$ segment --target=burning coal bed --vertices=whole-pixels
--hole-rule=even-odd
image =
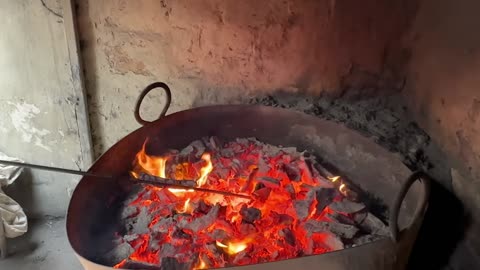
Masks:
[[[114,248],[108,255],[119,263],[114,268],[141,269],[206,269],[267,262],[323,253],[355,246],[376,240],[388,235],[387,227],[383,222],[368,211],[363,203],[358,201],[358,197],[339,176],[333,176],[307,152],[299,152],[296,148],[272,146],[251,138],[221,143],[217,137],[211,137],[195,141],[181,151],[171,150],[161,156],[147,155],[145,147],[137,154],[132,175],[146,174],[178,181],[195,181],[196,187],[251,196],[249,199],[190,189],[163,188],[144,184],[125,201],[122,212],[122,221],[125,226],[125,233],[120,234]]]

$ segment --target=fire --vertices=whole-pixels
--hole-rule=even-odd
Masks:
[[[228,248],[228,246],[224,244],[217,240],[216,243],[216,245],[222,248]]]
[[[209,173],[213,170],[213,166],[211,160],[210,154],[206,153],[205,152],[202,156],[202,161],[203,159],[206,163],[206,166],[202,167],[200,171],[200,176],[198,180],[197,181],[197,185],[201,187],[207,183],[207,178]]]
[[[334,183],[339,179],[340,179],[340,176],[334,176],[332,177],[328,177],[328,179]]]
[[[218,241],[216,241],[216,245],[221,248],[225,250],[225,252],[231,255],[234,255],[245,250],[248,246],[249,240],[243,240],[245,241],[234,242],[230,242],[226,244],[226,245]]]
[[[187,213],[187,214],[191,213],[193,209],[192,208],[190,204],[190,200],[192,199],[188,198],[184,203],[182,208],[178,209],[177,210],[178,213]]]
[[[338,189],[342,195],[348,197],[349,190],[346,184],[342,181],[340,180],[339,182],[340,176],[335,176],[333,177],[328,177],[328,179],[338,187]]]
[[[198,265],[194,268],[194,270],[207,269],[208,266],[207,265],[202,259],[203,258],[199,257],[199,261]]]
[[[165,178],[165,170],[167,159],[167,158],[162,157],[150,156],[146,154],[146,145],[148,141],[149,140],[146,140],[143,145],[141,151],[137,153],[136,158],[137,164],[145,171],[152,175],[160,177]]]

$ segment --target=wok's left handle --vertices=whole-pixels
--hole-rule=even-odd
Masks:
[[[413,223],[423,216],[428,205],[428,201],[430,192],[430,179],[428,175],[420,171],[416,171],[404,182],[395,200],[392,208],[390,214],[389,221],[389,225],[391,232],[391,236],[394,242],[398,242],[399,235],[400,233],[398,225],[398,220],[402,203],[406,196],[411,186],[418,180],[422,183],[423,187],[423,192],[420,197],[416,210],[413,216],[412,223]]]
[[[154,122],[152,121],[148,121],[143,119],[140,115],[140,107],[146,95],[152,90],[156,88],[162,88],[164,91],[166,95],[166,101],[164,106],[157,120],[164,116],[165,116],[166,113],[171,103],[171,93],[170,89],[167,84],[166,84],[162,82],[156,82],[149,85],[144,89],[143,89],[138,98],[136,102],[134,113],[135,118],[138,123],[142,125],[144,125]]]

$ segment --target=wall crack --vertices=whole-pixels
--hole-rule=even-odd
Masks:
[[[55,11],[51,8],[45,3],[45,0],[40,0],[42,5],[47,11],[55,16],[63,19],[63,15],[58,12]]]

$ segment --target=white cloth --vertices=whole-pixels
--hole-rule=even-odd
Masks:
[[[5,194],[1,189],[14,182],[22,172],[23,168],[14,166],[9,166],[0,164],[0,226],[4,227],[5,236],[8,238],[13,238],[24,234],[28,229],[28,225],[27,218],[21,206],[14,200]],[[4,160],[22,162],[21,160],[9,157],[0,151],[0,159]]]

